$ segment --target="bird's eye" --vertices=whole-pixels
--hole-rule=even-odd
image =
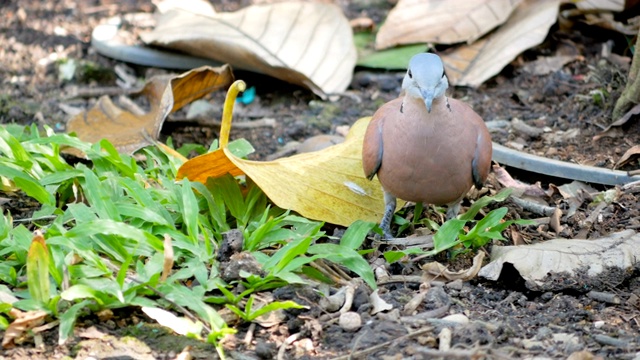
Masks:
[[[407,75],[410,77],[408,78],[412,78],[412,73],[410,69],[409,68]]]

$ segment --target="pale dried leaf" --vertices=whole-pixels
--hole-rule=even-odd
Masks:
[[[143,147],[151,144],[159,135],[162,125],[168,114],[178,109],[192,101],[206,95],[211,92],[227,87],[233,80],[233,75],[229,66],[225,65],[218,68],[214,68],[206,66],[192,70],[177,76],[160,76],[152,78],[145,86],[141,92],[148,100],[150,109],[148,113],[141,115],[136,115],[117,106],[106,96],[101,97],[92,108],[75,116],[68,121],[67,132],[74,132],[84,141],[95,143],[107,138],[120,152],[132,153]]]
[[[24,335],[27,331],[36,327],[42,324],[47,314],[45,311],[37,310],[39,311],[31,311],[23,313],[10,324],[6,330],[2,342],[2,348],[11,348],[15,346],[15,341]]]
[[[535,75],[546,75],[557,71],[561,69],[567,64],[576,60],[583,60],[584,58],[578,55],[558,55],[556,56],[551,56],[539,57],[534,61],[530,62],[523,66],[522,70],[530,74]]]
[[[402,44],[434,42],[433,43],[449,44],[461,42],[471,42],[485,34],[497,26],[505,22],[511,13],[522,0],[486,0],[464,1],[430,0],[400,0],[396,6],[390,12],[385,22],[381,27],[376,37],[376,49],[382,49]]]
[[[161,325],[169,328],[178,334],[196,336],[202,331],[203,325],[201,322],[194,322],[187,318],[177,316],[170,312],[163,309],[151,307],[141,307],[142,310],[146,315],[155,320]]]
[[[625,7],[625,0],[570,0],[562,2],[567,2],[575,5],[577,8],[585,10],[602,10],[619,11],[623,11]]]
[[[618,161],[615,165],[614,168],[615,169],[626,164],[630,162],[634,159],[637,159],[640,155],[640,145],[635,145],[628,149]]]
[[[423,282],[428,283],[436,281],[450,282],[459,279],[465,281],[475,278],[480,270],[485,254],[483,251],[479,251],[473,260],[473,264],[469,269],[457,271],[452,271],[442,264],[438,262],[433,262],[427,263],[422,266],[423,271],[422,276]]]
[[[328,93],[343,92],[350,83],[357,56],[350,25],[340,8],[332,4],[313,2],[284,2],[272,4],[254,5],[232,13],[222,13],[206,16],[178,9],[168,11],[161,15],[157,26],[152,32],[140,35],[146,43],[180,50],[187,53],[228,63],[235,67],[262,73],[308,88],[323,97]]]
[[[373,291],[369,297],[370,302],[372,306],[371,315],[374,315],[380,312],[389,310],[393,309],[393,306],[382,299],[379,294],[379,289],[377,289]]]
[[[519,54],[524,51],[541,43],[545,38],[551,26],[557,21],[559,0],[524,0],[513,13],[506,23],[491,34],[469,45],[463,45],[448,53],[441,55],[451,84],[456,85],[477,87],[491,77],[497,74]]]
[[[555,239],[531,245],[513,246],[494,246],[492,250],[491,262],[480,270],[479,275],[491,280],[497,280],[501,273],[505,263],[512,264],[524,280],[527,287],[535,291],[557,290],[571,287],[571,285],[582,287],[602,283],[603,272],[607,271],[608,276],[612,276],[611,268],[621,269],[621,276],[638,262],[640,258],[640,236],[632,230],[625,230],[600,239],[592,240],[579,240]],[[562,277],[562,282],[553,281],[556,274]]]

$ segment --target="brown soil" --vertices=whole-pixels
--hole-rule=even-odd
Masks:
[[[369,316],[370,304],[363,289],[358,289],[352,310],[361,314],[364,326],[356,332],[347,332],[318,308],[318,294],[306,287],[287,287],[273,292],[277,300],[292,299],[311,308],[307,312],[287,312],[287,321],[278,326],[252,329],[254,340],[247,344],[243,342],[249,324],[238,324],[239,333],[225,344],[231,358],[275,358],[280,344],[292,334],[299,333],[298,340],[285,352],[285,358],[333,358],[366,349],[372,350],[360,358],[380,359],[423,358],[431,356],[443,328],[452,329],[452,350],[446,358],[470,358],[469,349],[484,354],[486,358],[521,358],[528,357],[563,358],[582,350],[602,358],[634,358],[640,349],[640,281],[638,269],[631,269],[621,276],[603,279],[600,287],[536,292],[527,289],[518,275],[492,282],[481,279],[432,287],[417,313],[443,309],[443,313],[429,320],[401,322],[395,313]],[[576,23],[566,29],[553,28],[543,44],[522,54],[498,75],[477,89],[459,88],[450,90],[452,96],[466,101],[487,121],[519,119],[546,132],[535,137],[509,127],[492,131],[493,141],[547,157],[611,169],[625,151],[640,141],[639,126],[632,121],[616,137],[591,141],[609,122],[613,105],[625,83],[628,64],[619,59],[629,58],[629,38],[614,32]],[[8,1],[0,7],[0,123],[45,124],[62,131],[69,116],[58,107],[61,102],[78,107],[89,107],[97,98],[63,100],[73,88],[96,88],[116,85],[112,68],[119,63],[96,54],[89,45],[91,29],[106,17],[138,11],[154,11],[150,1]],[[307,91],[257,74],[236,71],[235,75],[258,89],[256,101],[239,109],[235,122],[267,118],[277,119],[276,126],[232,130],[232,137],[248,139],[257,151],[251,158],[264,159],[291,141],[302,141],[316,134],[335,134],[336,128],[372,114],[380,105],[398,95],[403,73],[357,69],[348,94],[333,102],[323,102]],[[132,308],[105,319],[89,315],[80,320],[75,339],[58,347],[55,329],[45,332],[44,348],[37,348],[29,341],[15,349],[3,350],[2,359],[77,357],[82,358],[174,358],[186,345],[193,345],[192,355],[199,358],[214,358],[215,350],[209,346],[169,334]],[[637,188],[622,189],[616,201],[599,210],[594,223],[586,229],[583,221],[595,211],[585,198],[574,214],[560,219],[564,229],[560,235],[571,238],[581,233],[592,239],[620,230],[640,228]],[[171,136],[177,145],[188,143],[210,144],[218,135],[217,127],[168,120],[162,130],[163,138]],[[101,69],[100,76],[79,77],[70,82],[60,81],[54,55],[91,61]],[[539,56],[552,55],[559,51],[584,56],[549,75],[530,75],[523,65]],[[350,18],[369,16],[379,24],[391,6],[383,0],[339,1]],[[417,283],[406,282],[381,285],[381,297],[400,308],[419,291]],[[543,220],[540,225],[517,230],[520,241],[537,242],[558,236]],[[9,196],[3,205],[18,219],[29,216],[35,205],[31,199],[20,196]],[[543,190],[569,181],[509,169],[513,176],[526,183],[540,181]],[[390,270],[393,274],[420,275],[419,264],[393,265]],[[615,305],[585,295],[591,289],[618,296],[621,301]],[[472,321],[458,326],[437,319],[448,314],[464,314]],[[511,218],[541,218],[507,201]],[[215,3],[218,10],[234,10],[251,2],[222,0]],[[557,192],[542,200],[566,210],[569,205]],[[131,69],[142,77],[150,70],[131,65]],[[210,100],[219,105],[224,94],[215,93]],[[602,58],[603,46],[617,56]],[[625,169],[637,169],[638,161],[632,161]],[[500,186],[493,177],[488,186],[495,189]]]

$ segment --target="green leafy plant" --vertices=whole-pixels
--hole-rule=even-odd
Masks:
[[[448,220],[438,228],[433,238],[434,246],[432,250],[425,252],[418,249],[410,249],[402,251],[389,251],[384,254],[385,258],[388,262],[393,262],[398,260],[408,254],[417,254],[434,255],[446,250],[451,249],[455,247],[462,246],[462,251],[477,249],[494,240],[505,240],[501,232],[513,224],[524,225],[528,225],[534,222],[530,220],[504,220],[508,210],[506,207],[495,209],[486,214],[482,219],[476,221],[475,218],[479,211],[493,201],[501,202],[508,198],[511,193],[511,189],[505,189],[493,196],[485,196],[479,199],[463,214],[456,218]],[[473,224],[469,231],[465,231],[465,227],[469,224]]]

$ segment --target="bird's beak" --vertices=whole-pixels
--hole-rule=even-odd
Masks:
[[[432,108],[432,104],[434,97],[434,91],[432,90],[422,90],[421,88],[421,94],[424,100],[428,112],[429,114]]]

